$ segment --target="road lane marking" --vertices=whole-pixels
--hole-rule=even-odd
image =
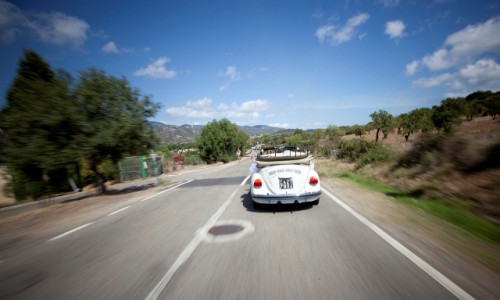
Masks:
[[[108,214],[107,216],[111,216],[118,213],[131,207],[132,206],[127,206],[125,207],[124,207],[120,209]]]
[[[379,227],[364,217],[326,189],[322,188],[322,191],[334,201],[350,213],[361,222],[367,226],[389,244],[406,257],[426,273],[434,279],[459,299],[474,299],[474,298],[440,272],[434,268],[403,245],[393,238]]]
[[[50,239],[47,241],[50,242],[59,239],[65,236],[84,228],[92,224],[93,224],[93,222],[89,222],[91,223],[88,223],[68,231],[64,233]],[[181,186],[186,184],[194,180],[195,180],[195,178],[176,185],[170,188],[143,199],[142,198],[141,202],[148,200],[161,194]],[[120,212],[126,209],[130,208],[130,206],[129,206],[122,208],[107,215],[108,216],[110,216]]]
[[[240,185],[241,186],[245,185],[246,181],[250,178],[250,175],[248,175],[242,182]]]
[[[189,258],[200,243],[205,237],[208,231],[216,222],[231,202],[231,200],[237,195],[235,194],[239,191],[239,187],[231,194],[217,211],[207,222],[205,225],[196,232],[194,237],[191,241],[181,253],[178,257],[174,263],[163,277],[149,294],[146,298],[146,300],[150,300],[157,299],[160,294],[164,291],[169,282],[177,271]]]
[[[50,242],[61,238],[75,232],[88,226],[94,223],[92,222],[85,224],[73,229],[66,232],[48,240],[48,242]]]
[[[143,202],[151,199],[161,194],[174,189],[181,186],[191,182],[195,180],[196,178],[189,180],[185,182],[178,184],[170,188],[157,193],[141,200],[141,202]]]

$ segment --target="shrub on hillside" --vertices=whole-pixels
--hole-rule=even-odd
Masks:
[[[338,143],[338,149],[342,150],[338,153],[338,158],[347,160],[350,162],[355,162],[359,160],[363,157],[370,153],[372,154],[372,158],[369,158],[368,161],[375,157],[375,152],[383,150],[371,150],[377,148],[384,146],[378,146],[376,142],[363,139],[355,139],[353,140],[343,140]]]
[[[205,163],[198,154],[191,154],[191,153],[185,157],[185,164],[188,165],[198,165],[205,164]]]
[[[374,164],[384,162],[388,162],[395,158],[395,153],[391,150],[380,144],[376,143],[375,142],[375,146],[368,149],[368,151],[360,158],[358,163],[359,167],[362,167],[370,164]]]
[[[430,161],[434,161],[429,155],[435,150],[439,140],[439,136],[424,135],[416,141],[413,148],[400,157],[396,166],[397,167],[404,167],[408,168],[413,167],[419,165],[426,165],[427,167],[431,167],[429,164]]]

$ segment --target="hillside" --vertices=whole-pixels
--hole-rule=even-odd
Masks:
[[[469,122],[465,121],[454,128],[454,134],[447,136],[434,134],[430,135],[414,134],[406,143],[403,136],[395,133],[390,134],[386,140],[381,138],[380,143],[398,153],[397,158],[387,164],[372,165],[356,170],[360,173],[424,198],[433,199],[459,199],[464,202],[477,214],[500,225],[500,169],[500,119],[493,120],[489,117],[478,117]],[[361,137],[365,139],[375,141],[375,129]],[[353,135],[343,136],[343,139],[360,139]]]
[[[188,142],[194,140],[200,133],[204,125],[184,125],[180,126],[172,125],[168,125],[160,122],[150,121],[150,123],[158,134],[162,142],[167,143],[177,143]],[[273,134],[283,130],[282,128],[273,127],[264,125],[257,125],[255,126],[240,126],[240,129],[246,133],[251,136],[266,134]]]

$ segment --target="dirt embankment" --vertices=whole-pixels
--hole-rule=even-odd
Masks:
[[[452,135],[448,136],[434,134],[428,135],[412,134],[406,143],[404,137],[394,132],[384,140],[380,134],[380,143],[398,153],[398,157],[393,161],[387,164],[371,165],[355,171],[422,197],[432,199],[454,199],[466,202],[473,212],[480,216],[500,225],[500,118],[494,120],[490,117],[480,117],[456,126]],[[360,138],[370,140],[375,140],[375,129]],[[359,138],[352,135],[344,138],[351,139]]]

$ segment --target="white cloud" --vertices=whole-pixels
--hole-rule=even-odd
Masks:
[[[323,18],[324,14],[322,11],[319,10],[315,12],[312,15],[312,17],[316,19],[320,19]]]
[[[441,86],[449,89],[447,93],[453,94],[458,92],[476,90],[496,90],[500,85],[500,67],[495,58],[500,52],[500,16],[490,19],[482,23],[467,26],[463,29],[452,34],[447,37],[442,47],[434,52],[425,56],[419,60],[415,60],[406,66],[407,74],[412,75],[423,66],[432,71],[441,71],[445,73],[418,79],[413,81],[413,85],[417,87],[427,88]]]
[[[273,123],[268,125],[272,127],[285,128],[289,128],[290,126],[290,124],[286,123]]]
[[[0,1],[0,37],[1,41],[6,42],[12,42],[21,32],[21,25],[24,23],[25,17],[21,10],[14,5],[8,2],[4,1]]]
[[[383,4],[384,7],[394,7],[399,5],[400,0],[380,0],[379,2]]]
[[[439,86],[444,86],[450,88],[455,91],[449,93],[456,93],[457,90],[496,90],[500,85],[500,66],[494,59],[480,59],[474,63],[466,65],[461,68],[456,72],[452,73],[448,72],[431,77],[418,79],[413,82],[414,86],[428,88]]]
[[[450,81],[454,79],[454,75],[450,73],[445,73],[437,76],[426,78],[421,78],[414,81],[413,84],[416,86],[427,88],[438,86]]]
[[[443,47],[437,50],[433,53],[425,56],[421,59],[421,64],[434,71],[441,70],[474,62],[477,58],[486,54],[500,54],[500,28],[500,16],[487,20],[486,22],[473,25],[469,25],[465,28],[448,36],[444,43]]]
[[[406,68],[406,72],[408,75],[412,75],[416,73],[417,72],[420,65],[418,61],[415,60],[408,64],[407,64]]]
[[[270,106],[268,100],[259,99],[247,101],[239,105],[235,103],[229,106],[229,105],[222,103],[217,106],[217,109],[214,109],[212,99],[206,97],[201,99],[193,101],[190,100],[186,102],[186,105],[179,107],[171,107],[166,109],[166,111],[169,115],[177,117],[204,118],[214,118],[218,117],[223,118],[245,118],[258,119],[263,111],[269,110]]]
[[[324,42],[325,39],[334,32],[335,27],[332,25],[326,25],[317,29],[315,35],[320,41],[320,42]]]
[[[29,23],[31,28],[43,41],[60,45],[71,44],[76,47],[81,46],[87,38],[87,30],[89,29],[89,25],[85,21],[75,17],[66,15],[58,12],[48,14],[41,14]]]
[[[44,42],[59,45],[64,45],[68,44],[77,47],[81,46],[86,41],[89,28],[90,28],[86,21],[73,16],[69,16],[60,12],[53,12],[49,13],[41,12],[24,12],[14,5],[5,1],[0,1],[0,38],[4,41],[8,42],[14,40],[17,36],[26,33],[32,33]]]
[[[171,107],[166,109],[166,112],[170,115],[176,117],[203,118],[212,118],[216,116],[216,112],[212,109],[211,105],[212,103],[212,99],[207,97],[194,101],[188,100],[185,106],[177,107]]]
[[[386,24],[385,29],[385,33],[392,39],[400,38],[404,36],[405,34],[404,29],[405,31],[406,25],[400,20],[395,20],[393,21],[388,21]]]
[[[201,109],[206,108],[211,106],[212,102],[211,98],[205,97],[204,98],[194,101],[187,101],[187,106],[196,108]]]
[[[119,50],[115,43],[112,41],[110,41],[103,46],[101,50],[105,53],[111,53],[118,54],[119,52]]]
[[[229,87],[231,83],[240,79],[240,74],[237,70],[236,66],[228,66],[224,72],[220,72],[219,75],[221,76],[228,77],[228,81],[218,89],[221,91],[223,91],[225,90]]]
[[[264,111],[269,109],[269,103],[267,100],[257,99],[258,100],[254,100],[243,102],[242,104],[239,108],[240,111],[246,112],[259,111],[259,112]]]
[[[169,70],[165,68],[165,64],[170,63],[170,59],[166,57],[160,57],[146,67],[138,70],[134,72],[134,75],[139,77],[156,78],[164,78],[169,79],[174,78],[177,74],[177,72],[173,70]]]
[[[475,86],[490,86],[497,90],[500,85],[500,65],[496,63],[493,59],[481,59],[474,63],[475,64],[470,64],[460,69],[458,73],[460,77],[468,83],[468,85]]]
[[[356,35],[357,31],[356,28],[363,24],[369,19],[369,15],[366,13],[362,13],[350,18],[342,28],[337,28],[333,25],[326,25],[321,27],[317,29],[315,35],[319,40],[321,42],[327,42],[333,45],[338,45],[342,43],[346,42],[352,39]]]

